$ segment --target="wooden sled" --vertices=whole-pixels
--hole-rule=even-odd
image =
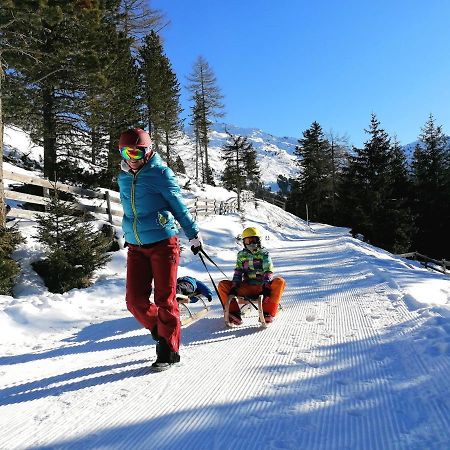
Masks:
[[[182,319],[181,320],[181,326],[184,326],[195,321],[209,313],[210,308],[205,302],[200,295],[195,296],[200,300],[203,305],[203,309],[194,313],[189,306],[190,301],[190,297],[182,294],[176,294],[176,298],[179,305],[181,305],[187,313],[187,317]]]
[[[260,325],[264,328],[268,327],[266,322],[265,322],[262,303],[263,303],[263,295],[253,297],[233,296],[229,296],[227,301],[224,306],[224,316],[225,324],[230,327],[232,327],[235,325],[229,321],[229,309],[231,301],[235,299],[240,307],[241,311],[245,306],[249,305],[258,309],[258,313]]]

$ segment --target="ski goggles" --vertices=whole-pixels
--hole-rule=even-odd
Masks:
[[[251,236],[253,237],[247,237],[243,239],[243,243],[246,245],[255,244],[259,244],[260,242],[260,241],[259,237],[255,236]]]
[[[136,161],[140,160],[144,158],[147,151],[147,147],[135,147],[125,146],[120,148],[120,153],[123,159],[126,160],[131,160]]]

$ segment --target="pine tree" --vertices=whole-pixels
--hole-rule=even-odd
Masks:
[[[407,191],[407,180],[405,176],[406,158],[398,144],[392,145],[389,137],[385,131],[380,128],[380,122],[372,113],[370,127],[366,132],[371,136],[362,149],[354,149],[355,155],[351,157],[349,165],[346,169],[341,192],[341,207],[347,214],[347,223],[351,226],[353,234],[362,234],[367,241],[382,248],[392,251],[405,251],[409,245],[412,219],[408,209],[404,208],[406,201],[402,193]]]
[[[53,179],[58,176],[58,162],[63,159],[73,159],[84,158],[87,153],[83,137],[87,132],[86,121],[87,95],[89,94],[89,78],[96,68],[95,59],[98,43],[97,37],[101,22],[101,12],[97,1],[83,2],[74,1],[64,2],[43,2],[37,1],[18,2],[10,14],[28,15],[29,23],[18,25],[18,31],[29,39],[28,57],[13,55],[7,61],[10,69],[7,100],[8,110],[12,112],[6,119],[30,132],[34,141],[44,146],[44,176]]]
[[[207,144],[207,134],[202,136],[202,129],[201,124],[202,120],[201,107],[201,99],[200,94],[196,93],[193,98],[194,105],[191,108],[192,113],[191,114],[192,119],[190,123],[192,127],[194,136],[195,144],[195,180],[198,182],[200,170],[202,174],[202,181],[205,182],[205,175],[204,163],[203,150]]]
[[[21,234],[15,229],[0,227],[0,295],[12,295],[15,280],[20,271],[19,265],[11,256],[16,247],[25,240]]]
[[[348,164],[349,152],[348,138],[345,136],[340,136],[332,131],[327,134],[327,138],[330,145],[331,169],[331,218],[330,223],[334,225],[342,224],[338,208],[338,194],[344,168]]]
[[[181,128],[181,122],[179,116],[181,112],[180,101],[180,87],[175,74],[172,69],[170,61],[163,52],[159,36],[153,30],[144,40],[144,45],[140,50],[141,62],[141,70],[144,83],[147,118],[150,134],[157,150],[162,146],[165,148],[165,159],[169,166],[173,165],[171,150],[174,141],[180,132]]]
[[[391,185],[390,194],[387,200],[389,214],[387,217],[385,232],[387,236],[386,240],[389,244],[389,250],[395,253],[403,253],[411,250],[412,239],[415,231],[414,218],[411,207],[411,190],[412,186],[408,172],[408,166],[405,153],[402,147],[395,137],[391,147],[391,161],[389,165],[389,171],[391,179]]]
[[[256,152],[253,147],[246,137],[240,136],[236,136],[228,132],[229,139],[222,149],[223,155],[225,162],[225,168],[222,177],[224,187],[230,190],[236,190],[238,197],[238,209],[240,209],[241,198],[241,191],[247,188],[251,187],[252,182],[254,183],[258,180],[260,173],[258,164],[256,160]]]
[[[186,171],[185,166],[183,161],[179,155],[177,155],[177,157],[174,163],[173,168],[174,171],[181,174],[186,174]]]
[[[316,221],[325,222],[329,222],[331,218],[332,188],[332,162],[330,144],[326,138],[319,123],[313,122],[309,129],[303,132],[303,138],[298,140],[298,144],[294,153],[298,158],[297,162],[301,168],[301,172],[298,178],[298,184],[296,184],[296,189],[292,191],[291,196],[296,197],[298,202],[297,207],[297,213],[302,217],[304,205],[308,204],[309,217]]]
[[[416,216],[417,233],[414,240],[415,249],[430,256],[438,258],[448,258],[450,254],[450,247],[447,243],[446,235],[450,226],[450,208],[449,204],[450,192],[450,144],[441,127],[436,125],[434,118],[431,114],[419,137],[419,142],[414,152],[412,166],[412,174],[414,198],[414,212]]]
[[[3,124],[11,122],[10,117],[15,117],[17,123],[21,122],[19,118],[28,117],[28,108],[24,108],[20,105],[25,103],[25,92],[21,83],[11,80],[11,61],[20,59],[27,60],[30,65],[37,63],[39,54],[31,48],[36,42],[36,38],[29,31],[35,28],[38,19],[31,7],[19,9],[14,1],[1,0],[0,13],[0,228],[4,228],[6,223],[5,202],[3,184]]]
[[[203,182],[209,183],[213,183],[212,172],[209,162],[208,147],[209,142],[208,135],[212,123],[212,119],[224,116],[222,101],[223,97],[217,85],[217,80],[212,69],[206,60],[200,56],[197,60],[194,65],[192,74],[188,78],[189,83],[188,88],[191,93],[191,98],[195,103],[195,129],[198,133],[196,139],[202,148],[204,157],[204,161]]]
[[[106,253],[109,243],[102,233],[93,229],[92,224],[80,221],[79,212],[74,206],[63,201],[58,197],[58,193],[55,189],[55,194],[51,197],[46,215],[41,215],[37,221],[37,240],[45,246],[46,252],[46,258],[34,264],[34,268],[43,278],[48,289],[52,292],[64,293],[73,288],[83,288],[90,285],[94,272],[105,265],[110,258]]]

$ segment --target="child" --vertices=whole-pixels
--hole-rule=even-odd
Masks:
[[[196,279],[188,276],[184,276],[177,279],[176,293],[179,294],[188,296],[190,299],[190,303],[194,303],[198,301],[198,296],[202,295],[207,298],[209,302],[211,302],[213,293],[212,292],[207,285]]]
[[[218,289],[221,300],[224,305],[229,296],[254,296],[263,295],[263,307],[265,322],[271,324],[278,311],[278,306],[285,287],[285,282],[283,278],[279,277],[273,277],[273,265],[268,250],[261,246],[261,233],[256,227],[249,227],[244,230],[242,234],[244,249],[238,252],[236,265],[232,281],[226,280],[222,280],[218,285]],[[237,302],[233,300],[230,305],[229,312],[229,319],[231,323],[239,326],[242,322],[240,309]]]

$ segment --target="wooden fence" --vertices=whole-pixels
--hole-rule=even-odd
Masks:
[[[450,271],[450,261],[446,261],[445,259],[439,260],[433,259],[425,255],[421,254],[417,252],[408,252],[410,253],[399,254],[398,256],[419,261],[425,267],[437,271],[441,273],[446,274]]]
[[[55,189],[75,195],[77,200],[76,208],[97,215],[102,215],[107,221],[116,226],[120,226],[123,213],[118,192],[103,189],[98,191],[71,186],[59,183],[52,183],[48,180],[37,177],[3,170],[3,179],[44,188],[43,189],[43,195],[39,196],[15,191],[5,186],[5,198],[11,200],[26,204],[39,205],[46,206],[49,201],[49,191]],[[225,214],[237,211],[237,202],[236,198],[231,198],[225,201],[212,200],[198,197],[194,199],[187,199],[186,203],[192,215],[196,218],[213,214]],[[36,214],[46,214],[44,212],[28,209],[14,207],[9,210],[8,215],[9,218],[27,219],[34,221],[36,218]],[[90,204],[86,203],[84,199],[87,199]]]

